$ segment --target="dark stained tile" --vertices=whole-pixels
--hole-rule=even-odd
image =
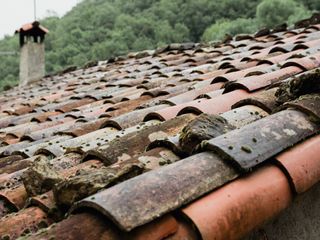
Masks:
[[[113,187],[98,193],[81,201],[75,205],[75,208],[88,207],[99,210],[100,212],[108,217],[122,229],[127,231],[151,221],[156,218],[189,202],[209,191],[222,185],[238,176],[234,169],[228,166],[215,156],[209,153],[201,153],[188,158],[128,180]],[[177,200],[177,194],[180,196]]]
[[[118,138],[112,139],[106,143],[103,144],[99,147],[91,150],[87,152],[86,157],[87,159],[94,158],[98,158],[102,160],[107,165],[136,156],[142,153],[149,144],[154,141],[164,139],[168,137],[173,136],[180,132],[185,125],[192,120],[195,116],[191,114],[187,114],[162,123],[149,121],[145,123],[141,126],[138,126],[129,132],[130,131],[120,133]]]
[[[228,161],[229,161],[243,171],[249,171],[255,166],[291,146],[316,133],[320,126],[310,121],[308,116],[300,112],[292,110],[285,110],[269,116],[245,126],[244,127],[208,141],[206,148],[215,152]],[[276,121],[278,124],[274,124]]]

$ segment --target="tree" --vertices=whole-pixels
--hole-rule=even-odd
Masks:
[[[265,27],[273,27],[280,24],[287,22],[289,18],[289,24],[291,24],[296,20],[308,17],[310,13],[307,9],[297,2],[293,0],[263,0],[257,7],[256,15],[259,25]]]
[[[208,42],[208,41],[219,40],[223,39],[226,34],[233,35],[235,35],[241,33],[251,33],[255,32],[257,28],[257,24],[255,19],[251,19],[240,18],[233,20],[220,20],[215,23],[208,28],[206,30],[202,38],[202,40]]]
[[[304,6],[310,10],[313,10],[320,11],[320,1],[318,0],[298,0],[298,2],[299,2],[304,5]]]

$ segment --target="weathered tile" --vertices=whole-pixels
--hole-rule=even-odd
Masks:
[[[145,173],[141,175],[126,181],[106,190],[100,192],[77,203],[74,208],[89,207],[96,209],[116,223],[122,229],[128,231],[134,228],[142,225],[199,197],[205,193],[214,189],[222,185],[238,176],[238,174],[233,168],[226,164],[213,154],[207,153],[201,153],[196,155],[150,172]]]
[[[233,131],[226,134],[210,140],[205,144],[204,148],[215,152],[228,161],[229,161],[243,171],[248,171],[257,165],[280,152],[312,135],[319,130],[320,126],[310,121],[308,116],[301,112],[290,110],[285,110],[266,117],[260,120],[247,125],[239,129]]]

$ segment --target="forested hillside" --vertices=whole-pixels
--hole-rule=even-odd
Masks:
[[[252,33],[262,27],[269,27],[285,22],[291,24],[296,21],[310,16],[313,11],[320,10],[320,0],[314,0],[193,0],[83,0],[67,14],[61,18],[51,17],[41,20],[42,24],[50,30],[46,40],[46,67],[48,73],[56,72],[68,66],[73,65],[81,66],[89,60],[103,60],[112,56],[124,54],[130,51],[136,51],[146,49],[152,49],[173,42],[191,42],[210,41],[223,38],[225,34]],[[7,56],[0,56],[0,91],[3,87],[7,88],[17,83],[19,68],[19,55]],[[0,43],[0,51],[19,51],[17,36],[6,36]]]

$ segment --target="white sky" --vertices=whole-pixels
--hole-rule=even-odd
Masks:
[[[0,40],[5,35],[13,35],[14,31],[26,23],[33,22],[34,20],[34,0],[0,0]],[[72,9],[72,7],[82,0],[80,0],[36,0],[37,12],[37,19],[47,16],[47,12],[52,10],[56,12],[59,16],[63,16],[67,12]]]

